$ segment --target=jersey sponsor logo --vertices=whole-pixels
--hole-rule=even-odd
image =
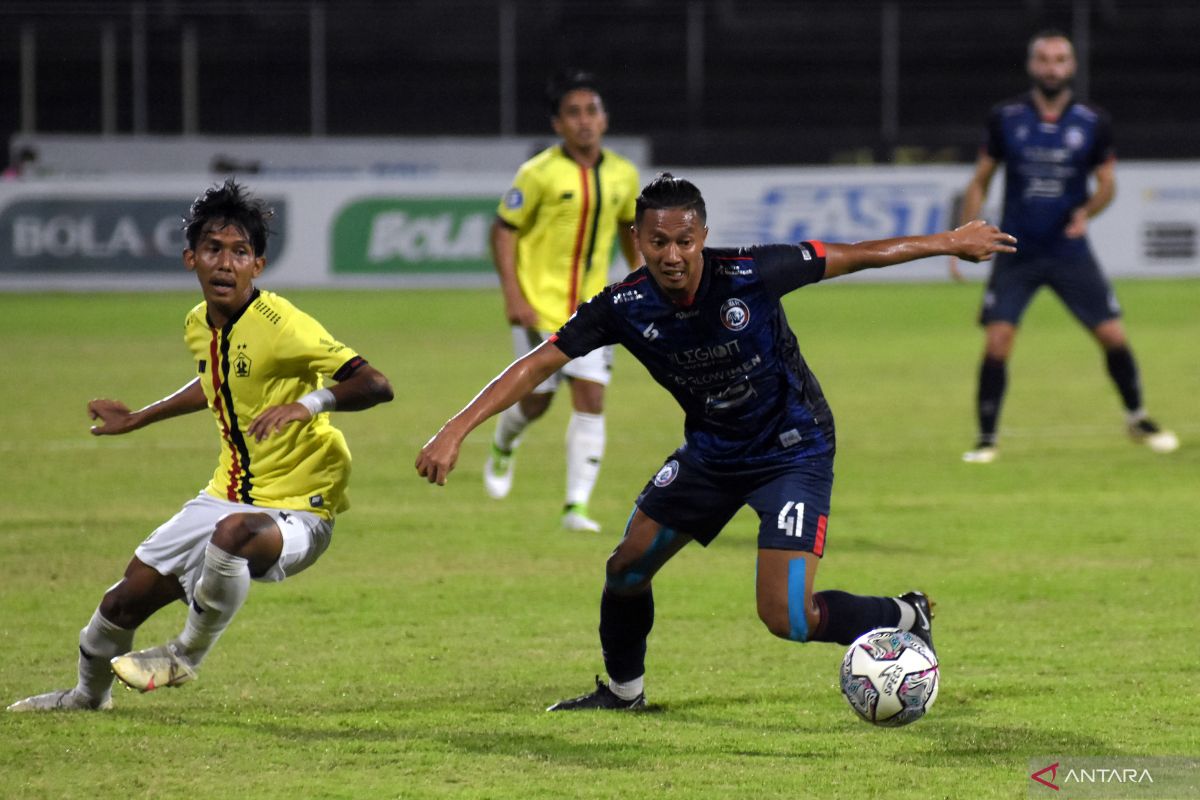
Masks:
[[[740,354],[740,343],[735,339],[727,343],[715,345],[698,347],[670,353],[669,356],[676,365],[686,368],[693,368],[715,362],[724,362]]]
[[[750,312],[748,306],[738,298],[730,298],[721,306],[720,315],[722,323],[726,328],[732,331],[739,331],[744,329],[750,321]]]
[[[509,189],[505,194],[503,198],[503,202],[506,208],[514,210],[522,207],[524,199],[523,194],[520,190],[514,187]]]
[[[198,374],[204,374],[206,371],[207,363],[207,359],[200,359],[198,363]]]
[[[675,312],[675,319],[688,319],[697,316],[699,313],[699,309],[689,309]]]
[[[752,275],[754,271],[752,267],[744,266],[735,262],[722,262],[717,265],[716,271],[718,275],[735,277]]]
[[[319,508],[323,507],[324,503],[323,495],[318,494],[309,497],[309,505],[315,508]]]
[[[661,488],[670,484],[677,476],[680,470],[679,461],[672,459],[663,466],[654,477],[653,482],[655,486]]]
[[[795,428],[782,432],[778,437],[782,447],[786,448],[796,445],[802,441],[802,436]]]
[[[643,337],[649,341],[652,341],[656,339],[660,336],[660,331],[656,328],[655,324],[652,322],[642,330]]]
[[[645,295],[637,289],[625,289],[614,294],[612,298],[613,305],[617,305],[638,300],[644,299]]]

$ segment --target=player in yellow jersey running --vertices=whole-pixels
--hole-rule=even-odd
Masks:
[[[642,263],[630,230],[640,186],[637,170],[631,162],[601,145],[609,121],[593,77],[586,73],[569,73],[552,82],[547,94],[552,125],[561,142],[541,152],[523,164],[501,201],[491,233],[493,259],[503,292],[506,318],[511,326],[515,355],[518,359],[537,347],[569,319],[579,305],[607,286],[615,236],[631,269]],[[500,415],[489,458],[484,468],[485,490],[497,500],[508,496],[513,482],[514,450],[525,427],[546,413],[562,375],[569,380],[573,411],[566,432],[566,496],[561,525],[568,530],[599,531],[600,525],[588,516],[587,504],[595,486],[605,446],[604,391],[610,377],[612,350],[606,346],[574,360]]]
[[[251,580],[278,582],[313,565],[330,544],[335,514],[346,509],[350,456],[343,435],[329,423],[329,410],[360,411],[393,398],[387,378],[283,297],[253,286],[264,268],[270,211],[231,179],[196,199],[185,222],[184,265],[198,277],[204,300],[186,316],[185,335],[195,377],[173,394],[134,412],[117,400],[97,399],[87,404],[94,436],[119,435],[180,415],[211,409],[221,442],[220,464],[207,487],[137,547],[121,581],[109,589],[80,635],[77,686],[24,699],[9,706],[10,711],[110,709],[113,675],[142,692],[194,680],[197,668],[246,599]],[[178,599],[189,604],[184,631],[165,645],[130,653],[136,628],[159,609]],[[323,376],[336,382],[321,389]]]

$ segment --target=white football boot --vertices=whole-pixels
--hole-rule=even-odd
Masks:
[[[58,711],[89,711],[112,710],[111,694],[106,693],[102,699],[94,701],[84,697],[73,688],[65,690],[59,690],[29,697],[13,703],[6,708],[11,712]]]
[[[490,454],[483,468],[483,479],[486,492],[491,498],[499,500],[508,496],[512,487],[515,462],[515,443],[512,451],[506,454],[493,443]]]
[[[179,650],[177,644],[170,643],[156,647],[132,652],[111,659],[111,666],[114,673],[126,686],[144,693],[165,687],[176,687],[193,680],[197,677],[196,669]]]

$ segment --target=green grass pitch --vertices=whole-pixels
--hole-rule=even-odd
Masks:
[[[585,691],[601,665],[596,629],[603,565],[644,482],[681,439],[681,413],[626,353],[619,354],[608,402],[609,448],[592,510],[606,527],[600,536],[558,531],[566,397],[525,438],[512,497],[500,504],[484,497],[479,476],[492,425],[471,436],[447,488],[428,487],[412,470],[418,447],[511,358],[498,295],[490,292],[286,292],[391,377],[397,401],[366,413],[336,415],[355,455],[351,510],[339,520],[333,546],[314,569],[281,585],[259,585],[193,685],[143,696],[118,690],[112,714],[0,715],[0,797],[372,798],[747,797],[1025,797],[1031,758],[1049,755],[1178,756],[1200,751],[1196,636],[1200,501],[1200,281],[1145,281],[1118,285],[1151,411],[1184,441],[1173,456],[1157,456],[1125,439],[1119,403],[1096,347],[1050,295],[1040,296],[1026,319],[1011,368],[1000,461],[982,468],[958,461],[972,441],[974,378],[983,337],[973,323],[979,285],[829,285],[801,290],[785,301],[792,326],[834,409],[840,438],[834,504],[818,587],[881,595],[923,587],[938,601],[935,629],[944,676],[938,703],[925,720],[902,730],[875,729],[857,720],[836,687],[842,647],[774,640],[757,620],[754,605],[755,519],[743,511],[710,548],[688,547],[656,579],[657,621],[649,643],[647,690],[653,711],[637,715],[550,715],[546,704]],[[7,360],[0,398],[4,522],[0,532],[0,704],[73,683],[77,632],[143,537],[205,483],[218,449],[209,415],[172,420],[122,438],[92,439],[83,408],[90,396],[114,396],[136,408],[190,380],[181,319],[198,294],[0,295],[0,324]],[[177,632],[185,609],[176,604],[146,623],[137,642],[147,647]]]

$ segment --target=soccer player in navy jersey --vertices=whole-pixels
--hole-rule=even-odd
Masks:
[[[961,220],[971,220],[979,214],[992,177],[1001,161],[1006,162],[1002,228],[1020,238],[1020,253],[996,257],[983,300],[980,321],[985,329],[985,349],[978,377],[977,408],[979,432],[975,447],[962,456],[967,463],[991,463],[995,458],[998,421],[1007,382],[1007,364],[1022,315],[1038,289],[1048,285],[1095,338],[1105,354],[1107,368],[1125,406],[1129,436],[1159,453],[1177,450],[1178,438],[1152,421],[1144,408],[1138,369],[1124,330],[1116,297],[1091,252],[1086,237],[1088,221],[1104,210],[1115,196],[1115,160],[1109,116],[1100,108],[1075,98],[1070,87],[1077,67],[1071,42],[1062,32],[1047,30],[1035,34],[1029,42],[1027,69],[1033,85],[1028,93],[994,106],[988,120],[987,137],[964,195]],[[1095,178],[1095,190],[1089,194],[1089,174]],[[957,268],[951,261],[951,273],[958,278]]]
[[[581,697],[555,704],[550,710],[644,707],[644,657],[654,611],[651,578],[664,563],[693,539],[707,546],[741,507],[747,503],[759,513],[757,600],[759,617],[773,634],[794,641],[850,642],[868,630],[891,625],[912,631],[931,645],[930,604],[924,593],[912,591],[896,598],[859,596],[839,591],[812,592],[824,548],[833,477],[834,427],[829,407],[790,330],[780,300],[788,292],[823,279],[941,254],[977,261],[1015,250],[1015,238],[979,220],[940,234],[844,244],[809,242],[723,249],[705,248],[706,214],[703,197],[692,183],[664,173],[644,188],[636,203],[634,234],[646,264],[583,305],[552,338],[504,370],[424,446],[416,462],[417,471],[431,482],[444,484],[466,435],[570,360],[604,345],[623,344],[685,410],[685,443],[669,457],[640,494],[622,540],[608,560],[600,613],[600,636],[609,682]]]

